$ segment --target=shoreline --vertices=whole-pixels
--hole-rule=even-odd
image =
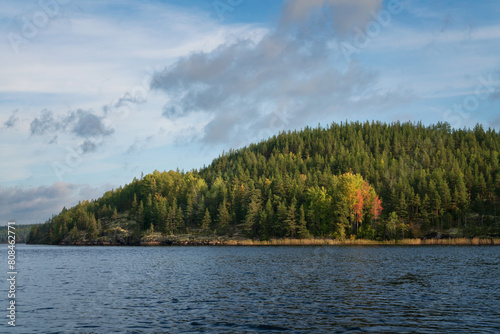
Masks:
[[[158,240],[147,238],[138,242],[115,242],[100,240],[86,241],[82,241],[75,243],[64,243],[58,245],[65,246],[429,246],[433,245],[462,246],[500,246],[500,238],[462,238],[440,239],[412,239],[390,240],[382,241],[363,239],[345,240],[323,239],[273,239],[266,241],[247,239],[207,238],[189,238],[169,237]]]

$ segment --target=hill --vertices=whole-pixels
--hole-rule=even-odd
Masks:
[[[61,244],[137,244],[150,242],[171,243],[178,236],[210,239],[217,235],[232,238],[244,237],[265,240],[272,238],[304,238],[315,237],[343,239],[356,238],[382,240],[412,237],[447,237],[500,236],[500,220],[496,213],[500,203],[500,177],[499,160],[500,134],[490,129],[486,131],[479,124],[473,129],[451,129],[447,123],[425,126],[420,123],[362,123],[354,122],[281,133],[263,142],[224,154],[202,169],[185,173],[177,171],[162,172],[156,171],[117,189],[108,192],[96,200],[82,202],[70,209],[63,209],[61,213],[31,230],[28,242]]]

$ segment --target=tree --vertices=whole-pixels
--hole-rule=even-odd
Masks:
[[[206,233],[210,231],[210,227],[212,222],[209,210],[206,208],[204,216],[202,222],[201,228],[204,233]]]
[[[96,221],[94,216],[92,215],[88,221],[87,231],[89,240],[90,239],[96,239],[97,237],[98,231]]]
[[[159,231],[163,233],[167,233],[168,232],[167,225],[168,212],[167,211],[167,201],[165,198],[161,197],[156,203],[157,209],[156,208],[157,215],[155,220],[156,220]]]
[[[274,226],[275,218],[275,214],[271,199],[269,196],[263,212],[261,215],[261,219],[260,238],[263,240],[269,240],[269,239],[272,234],[272,226]]]
[[[175,231],[176,233],[180,233],[185,232],[185,222],[183,217],[182,210],[179,205],[176,211],[175,220]]]
[[[245,224],[244,229],[247,235],[251,237],[256,236],[259,227],[260,219],[260,213],[262,209],[261,204],[260,195],[260,191],[259,194],[254,194],[252,197],[249,205],[247,214],[245,218]]]
[[[296,237],[297,224],[296,209],[296,202],[295,198],[291,205],[289,208],[287,212],[286,218],[284,222],[285,224],[286,237],[292,237],[292,238]]]
[[[408,215],[407,206],[408,208],[408,206],[404,192],[401,192],[398,203],[397,204],[397,215],[404,220],[406,220]]]
[[[86,229],[88,224],[88,220],[89,216],[85,209],[85,205],[81,203],[77,205],[73,215],[73,220],[75,223],[77,227],[77,229],[82,231]]]
[[[97,222],[97,233],[100,234],[102,233],[102,224],[100,219],[98,219]]]
[[[76,225],[72,228],[72,229],[69,234],[70,234],[70,238],[72,243],[76,243],[76,242],[80,241],[80,233]]]
[[[307,222],[305,216],[305,212],[304,207],[305,206],[301,205],[299,211],[299,219],[297,227],[297,236],[300,238],[307,238],[310,236],[309,232],[307,228]]]
[[[382,207],[380,198],[378,196],[374,196],[372,201],[372,205],[370,209],[370,214],[372,218],[372,226],[371,226],[373,229],[373,222],[375,222],[379,219],[383,209]]]
[[[218,221],[217,230],[220,235],[221,234],[227,233],[229,229],[231,218],[231,216],[228,210],[226,200],[224,199],[222,203],[219,205],[218,212],[217,223]]]
[[[136,213],[137,213],[138,207],[137,197],[135,193],[134,193],[130,211],[129,212],[129,216],[131,217],[135,217]]]
[[[314,232],[313,233],[321,235],[326,235],[334,232],[333,221],[333,208],[334,210],[332,199],[325,188],[316,186],[315,187],[309,188],[307,194],[308,199],[310,216],[311,216],[314,228]],[[341,205],[337,205],[336,209],[342,209]]]
[[[118,213],[116,208],[114,208],[113,213],[111,217],[113,220],[119,219],[118,218]]]
[[[149,192],[146,197],[146,200],[144,204],[144,213],[143,226],[143,230],[145,230],[149,229],[152,223],[153,213],[153,207],[151,195]]]
[[[194,197],[193,192],[189,192],[187,195],[187,201],[185,213],[185,217],[188,225],[191,225],[194,214],[194,208],[193,199]]]
[[[355,174],[349,172],[340,176],[338,180],[338,189],[336,199],[337,205],[337,210],[339,217],[340,226],[344,225],[345,220],[349,222],[351,226],[351,234],[358,233],[360,224],[363,223],[365,216],[370,215],[376,220],[379,216],[382,210],[381,203],[373,188],[365,181],[361,175]]]
[[[393,239],[396,235],[397,229],[399,225],[399,218],[396,212],[391,212],[388,218],[386,226],[390,234],[390,238]]]
[[[144,206],[142,201],[141,199],[137,212],[137,218],[136,218],[138,226],[142,229],[144,225]]]

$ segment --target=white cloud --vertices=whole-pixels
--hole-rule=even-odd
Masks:
[[[391,23],[349,64],[332,44],[352,40],[355,27],[362,27],[382,5],[381,0],[292,0],[285,2],[284,12],[271,28],[248,24],[223,24],[186,2],[184,8],[153,1],[130,1],[115,2],[91,0],[83,2],[71,2],[16,54],[11,49],[6,34],[20,31],[23,16],[30,17],[39,9],[37,2],[1,2],[0,7],[0,64],[0,149],[2,153],[0,185],[5,186],[51,186],[58,179],[51,165],[55,162],[66,165],[70,150],[77,151],[81,161],[64,174],[63,181],[73,184],[89,182],[93,185],[105,182],[116,184],[130,181],[133,168],[142,168],[146,172],[156,168],[176,168],[181,162],[192,168],[218,155],[220,147],[229,148],[264,138],[278,131],[346,119],[377,119],[388,122],[400,115],[412,115],[418,120],[415,104],[427,104],[445,109],[471,92],[481,75],[487,75],[499,65],[500,27],[496,21],[466,20],[468,13],[463,7],[440,12],[417,1],[411,1],[408,10],[392,17]],[[63,128],[48,128],[40,135],[31,135],[31,125],[44,109],[52,110],[54,121],[59,122],[76,110],[84,110],[95,117],[83,123],[96,125],[75,130],[77,120]],[[114,129],[101,141],[90,141],[87,135],[95,129]],[[150,80],[156,71],[161,90],[150,90]],[[486,13],[474,3],[477,18]],[[205,161],[192,152],[203,151]],[[498,98],[487,102],[498,105]],[[446,106],[438,99],[447,99]]]
[[[147,142],[148,147],[157,147],[175,142],[180,135],[193,134],[200,128],[186,123],[172,123],[161,117],[165,97],[149,91],[151,75],[156,68],[168,66],[180,56],[200,51],[210,51],[226,41],[242,38],[259,39],[266,29],[248,24],[222,25],[204,13],[192,8],[177,7],[162,3],[128,1],[120,3],[121,12],[110,11],[107,2],[90,1],[82,3],[71,3],[64,8],[63,15],[52,20],[26,44],[20,45],[18,55],[12,51],[7,38],[0,39],[2,70],[0,74],[0,115],[2,130],[0,137],[8,149],[2,150],[2,164],[7,175],[0,182],[5,185],[38,183],[49,184],[57,179],[51,164],[58,163],[65,165],[70,151],[87,153],[80,164],[64,175],[64,182],[79,182],[85,173],[110,172],[121,167],[131,157],[126,155],[127,149],[134,144],[135,138],[146,138],[154,134],[153,139]],[[31,18],[33,13],[40,10],[37,4],[1,4],[0,11],[5,18],[0,25],[0,33],[21,32],[23,17]],[[89,136],[78,136],[90,129],[76,119],[65,125],[64,120],[77,110],[84,110],[107,129],[105,141],[89,141]],[[43,109],[51,110],[54,127],[38,127]],[[142,105],[130,100],[139,98],[138,93],[145,95]],[[15,109],[19,109],[14,118],[11,112]],[[84,124],[91,124],[89,116]],[[113,163],[103,162],[115,158]],[[128,11],[135,15],[123,14]]]
[[[376,100],[388,108],[404,102],[405,98],[390,90],[381,91],[377,86],[376,74],[363,68],[359,63],[351,62],[347,68],[339,69],[338,61],[343,55],[331,51],[329,43],[340,35],[354,34],[354,30],[348,31],[353,23],[363,26],[371,16],[371,12],[379,8],[380,1],[351,1],[335,0],[313,1],[287,1],[280,24],[257,41],[244,39],[222,44],[211,52],[199,52],[183,58],[155,76],[152,87],[165,92],[170,100],[165,105],[163,115],[171,120],[201,112],[212,114],[212,118],[204,130],[204,143],[230,143],[235,146],[268,136],[280,130],[302,126],[327,116],[337,116],[346,111],[356,112],[370,105],[369,101]]]

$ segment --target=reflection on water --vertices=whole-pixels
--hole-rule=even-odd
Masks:
[[[500,247],[228,247],[67,247],[18,245],[18,264],[17,325],[14,331],[6,326],[5,319],[0,325],[0,332],[37,333],[248,333],[258,332],[275,333],[318,333],[351,332],[397,333],[500,332]],[[2,281],[2,290],[6,292],[6,282]],[[7,306],[7,296],[1,298]],[[3,272],[8,272],[4,263]]]

